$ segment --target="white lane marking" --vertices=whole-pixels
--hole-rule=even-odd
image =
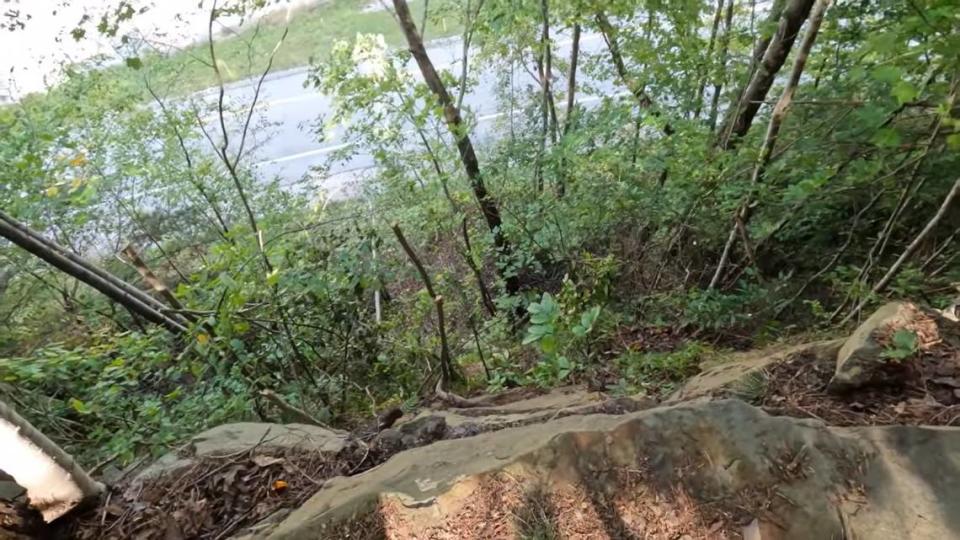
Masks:
[[[323,155],[339,150],[353,146],[355,143],[350,142],[329,146],[271,159],[261,161],[254,164],[254,166],[261,166],[292,161],[308,157]],[[616,98],[631,95],[629,91],[622,91],[610,96],[590,96],[577,100],[577,104],[584,104],[599,101],[605,98]],[[476,117],[477,124],[506,116],[508,112],[499,112]],[[404,134],[412,134],[413,130],[405,130]],[[565,103],[561,103],[559,108],[565,108]]]
[[[260,166],[285,162],[313,156],[322,155],[353,146],[354,143],[349,142],[336,145],[327,146],[317,149],[261,161],[254,164],[254,166]]]
[[[264,101],[258,103],[257,108],[268,108],[281,105],[285,105],[298,102],[326,98],[323,94],[311,92],[290,97]]]

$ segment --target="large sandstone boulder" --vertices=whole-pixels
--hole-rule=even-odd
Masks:
[[[281,540],[328,538],[398,539],[577,538],[729,538],[798,539],[853,538],[939,539],[960,537],[960,430],[909,427],[833,429],[815,421],[770,416],[737,400],[723,400],[656,408],[620,416],[604,415],[570,416],[538,424],[492,432],[465,439],[443,441],[398,454],[382,465],[358,476],[333,478],[309,501],[278,524],[258,529],[255,536]]]

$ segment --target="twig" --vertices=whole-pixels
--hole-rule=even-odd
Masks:
[[[445,386],[449,384],[453,375],[451,360],[446,332],[443,305],[443,297],[437,294],[433,287],[431,279],[419,258],[403,234],[399,224],[394,223],[392,229],[399,243],[416,268],[429,295],[433,299],[437,315],[438,332],[441,344],[440,358],[441,368],[440,385]]]
[[[275,392],[269,389],[264,389],[259,392],[259,395],[267,399],[283,411],[295,417],[298,421],[332,430],[332,428],[326,424],[315,418],[307,412],[288,403],[279,395]]]
[[[473,408],[485,406],[484,403],[473,401],[462,397],[452,392],[447,392],[442,389],[442,378],[435,387],[435,394],[441,401],[458,408]]]
[[[840,323],[845,324],[860,312],[871,299],[871,297],[883,291],[889,283],[897,274],[904,263],[911,256],[944,216],[960,192],[960,177],[954,183],[951,189],[945,197],[939,209],[888,270],[886,274],[877,282],[871,290],[871,294],[867,296],[856,305]]]

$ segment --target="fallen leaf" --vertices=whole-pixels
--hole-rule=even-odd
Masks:
[[[252,458],[252,462],[258,466],[262,468],[270,466],[276,464],[281,463],[285,460],[280,457],[274,457],[263,455],[257,455]]]

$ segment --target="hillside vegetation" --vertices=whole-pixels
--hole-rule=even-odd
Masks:
[[[419,36],[421,16],[395,0],[379,23],[339,38],[310,68],[312,88],[334,98],[333,116],[317,120],[318,133],[337,128],[352,142],[335,160],[366,149],[377,164],[354,198],[332,201],[315,181],[296,191],[255,171],[248,137],[224,136],[221,124],[258,126],[252,102],[212,110],[184,99],[176,84],[142,76],[151,59],[124,68],[131,84],[117,84],[117,71],[73,68],[65,84],[0,111],[0,359],[0,397],[89,467],[108,460],[122,466],[213,425],[235,420],[305,421],[352,428],[391,406],[409,407],[434,394],[454,402],[478,390],[579,383],[617,395],[665,395],[720,350],[745,348],[812,333],[845,332],[887,298],[909,297],[943,309],[957,296],[960,215],[960,13],[952,0],[892,2],[827,1],[468,0],[428,3],[428,27],[462,29],[469,61],[436,74]],[[497,136],[478,136],[477,115],[458,99],[482,77],[496,77]],[[292,31],[249,58],[258,76],[295,46]],[[403,46],[389,49],[373,32],[393,32]],[[579,48],[579,38],[601,35],[602,48]],[[217,82],[217,59],[198,49]]]

